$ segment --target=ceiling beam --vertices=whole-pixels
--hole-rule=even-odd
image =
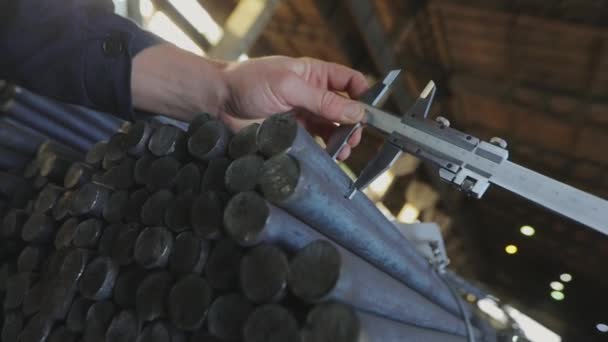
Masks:
[[[228,18],[223,28],[224,32],[223,36],[216,46],[209,51],[208,55],[215,58],[230,60],[236,60],[241,55],[247,52],[260,36],[263,32],[273,15],[281,0],[241,0]]]
[[[160,10],[172,20],[188,37],[204,51],[207,51],[211,45],[204,35],[197,30],[196,27],[191,24],[168,0],[152,0],[155,7]]]
[[[374,65],[376,69],[381,75],[386,74],[391,70],[396,69],[400,69],[402,66],[395,53],[392,45],[388,38],[388,34],[384,29],[378,15],[377,10],[372,1],[348,0],[343,0],[353,21],[363,40]],[[413,103],[413,99],[402,78],[400,78],[394,83],[393,90],[393,98],[400,112],[405,113]],[[403,24],[406,28],[409,22],[413,20],[413,14],[409,17],[403,19]]]
[[[453,73],[449,81],[451,92],[456,94],[463,92],[494,97],[501,101],[525,107],[540,112],[548,113],[551,117],[560,119],[570,124],[588,124],[608,128],[608,121],[604,114],[608,107],[608,97],[593,97],[583,96],[579,93],[575,93],[557,89],[545,89],[540,87],[523,84],[512,84],[502,81],[485,78],[462,73]],[[601,111],[601,115],[596,115],[595,111]]]

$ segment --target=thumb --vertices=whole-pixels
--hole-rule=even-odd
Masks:
[[[359,103],[341,96],[334,92],[312,86],[296,76],[289,78],[288,82],[284,82],[280,90],[283,100],[290,106],[304,109],[316,115],[318,115],[330,121],[347,124],[362,121],[364,114],[364,107]]]

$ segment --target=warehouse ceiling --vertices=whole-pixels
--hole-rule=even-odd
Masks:
[[[348,0],[285,0],[280,2],[248,53],[251,57],[272,54],[314,57],[349,65],[377,79],[390,69],[403,68],[406,74],[396,88],[397,96],[386,108],[402,112],[431,78],[438,84],[438,97],[432,114],[447,117],[455,128],[487,140],[497,135],[509,142],[510,160],[604,198],[608,195],[608,1],[574,0],[549,1],[533,0],[434,0],[428,1],[382,0],[370,1]],[[608,238],[496,188],[492,189],[482,200],[469,199],[440,183],[433,169],[421,165],[414,174],[398,178],[384,196],[383,203],[396,216],[406,202],[404,192],[414,180],[432,185],[441,197],[434,210],[448,215],[450,224],[443,227],[453,268],[507,303],[511,304],[560,334],[567,341],[606,341],[595,325],[608,322],[608,271]],[[220,26],[224,24],[238,4],[236,0],[199,0]],[[355,171],[359,171],[382,141],[367,132],[363,143],[347,164]],[[564,285],[565,299],[558,301],[551,297],[550,282],[559,280],[562,273],[572,274],[572,280]],[[524,224],[535,228],[534,236],[525,236],[519,230]],[[518,248],[515,254],[507,254],[504,247],[511,244]],[[434,215],[421,215],[423,220]]]

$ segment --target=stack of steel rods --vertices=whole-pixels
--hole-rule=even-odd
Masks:
[[[209,114],[197,116],[186,129],[150,120],[134,122],[101,141],[78,147],[75,141],[45,142],[43,131],[39,140],[21,139],[19,134],[3,139],[16,142],[26,157],[18,172],[0,174],[0,182],[4,219],[1,231],[0,294],[3,304],[1,340],[30,342],[59,341],[271,341],[321,342],[330,341],[467,341],[467,329],[455,301],[429,265],[361,193],[351,201],[342,196],[351,182],[290,115],[278,115],[233,134]],[[493,337],[473,329],[476,341],[493,341]],[[5,113],[16,108],[4,105]]]
[[[90,149],[95,142],[107,139],[121,127],[124,121],[105,113],[96,112],[85,108],[68,105],[40,96],[13,84],[0,81],[0,124],[18,128],[13,135],[21,134],[23,130],[29,131],[28,135],[33,135],[50,139],[79,152],[83,153]],[[21,147],[27,142],[17,141]],[[2,127],[3,133],[6,128]]]

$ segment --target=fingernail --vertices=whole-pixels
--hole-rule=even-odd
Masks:
[[[344,112],[344,116],[346,120],[353,121],[360,121],[362,118],[364,114],[364,110],[362,106],[360,104],[356,103],[352,103],[348,105],[347,105]]]

